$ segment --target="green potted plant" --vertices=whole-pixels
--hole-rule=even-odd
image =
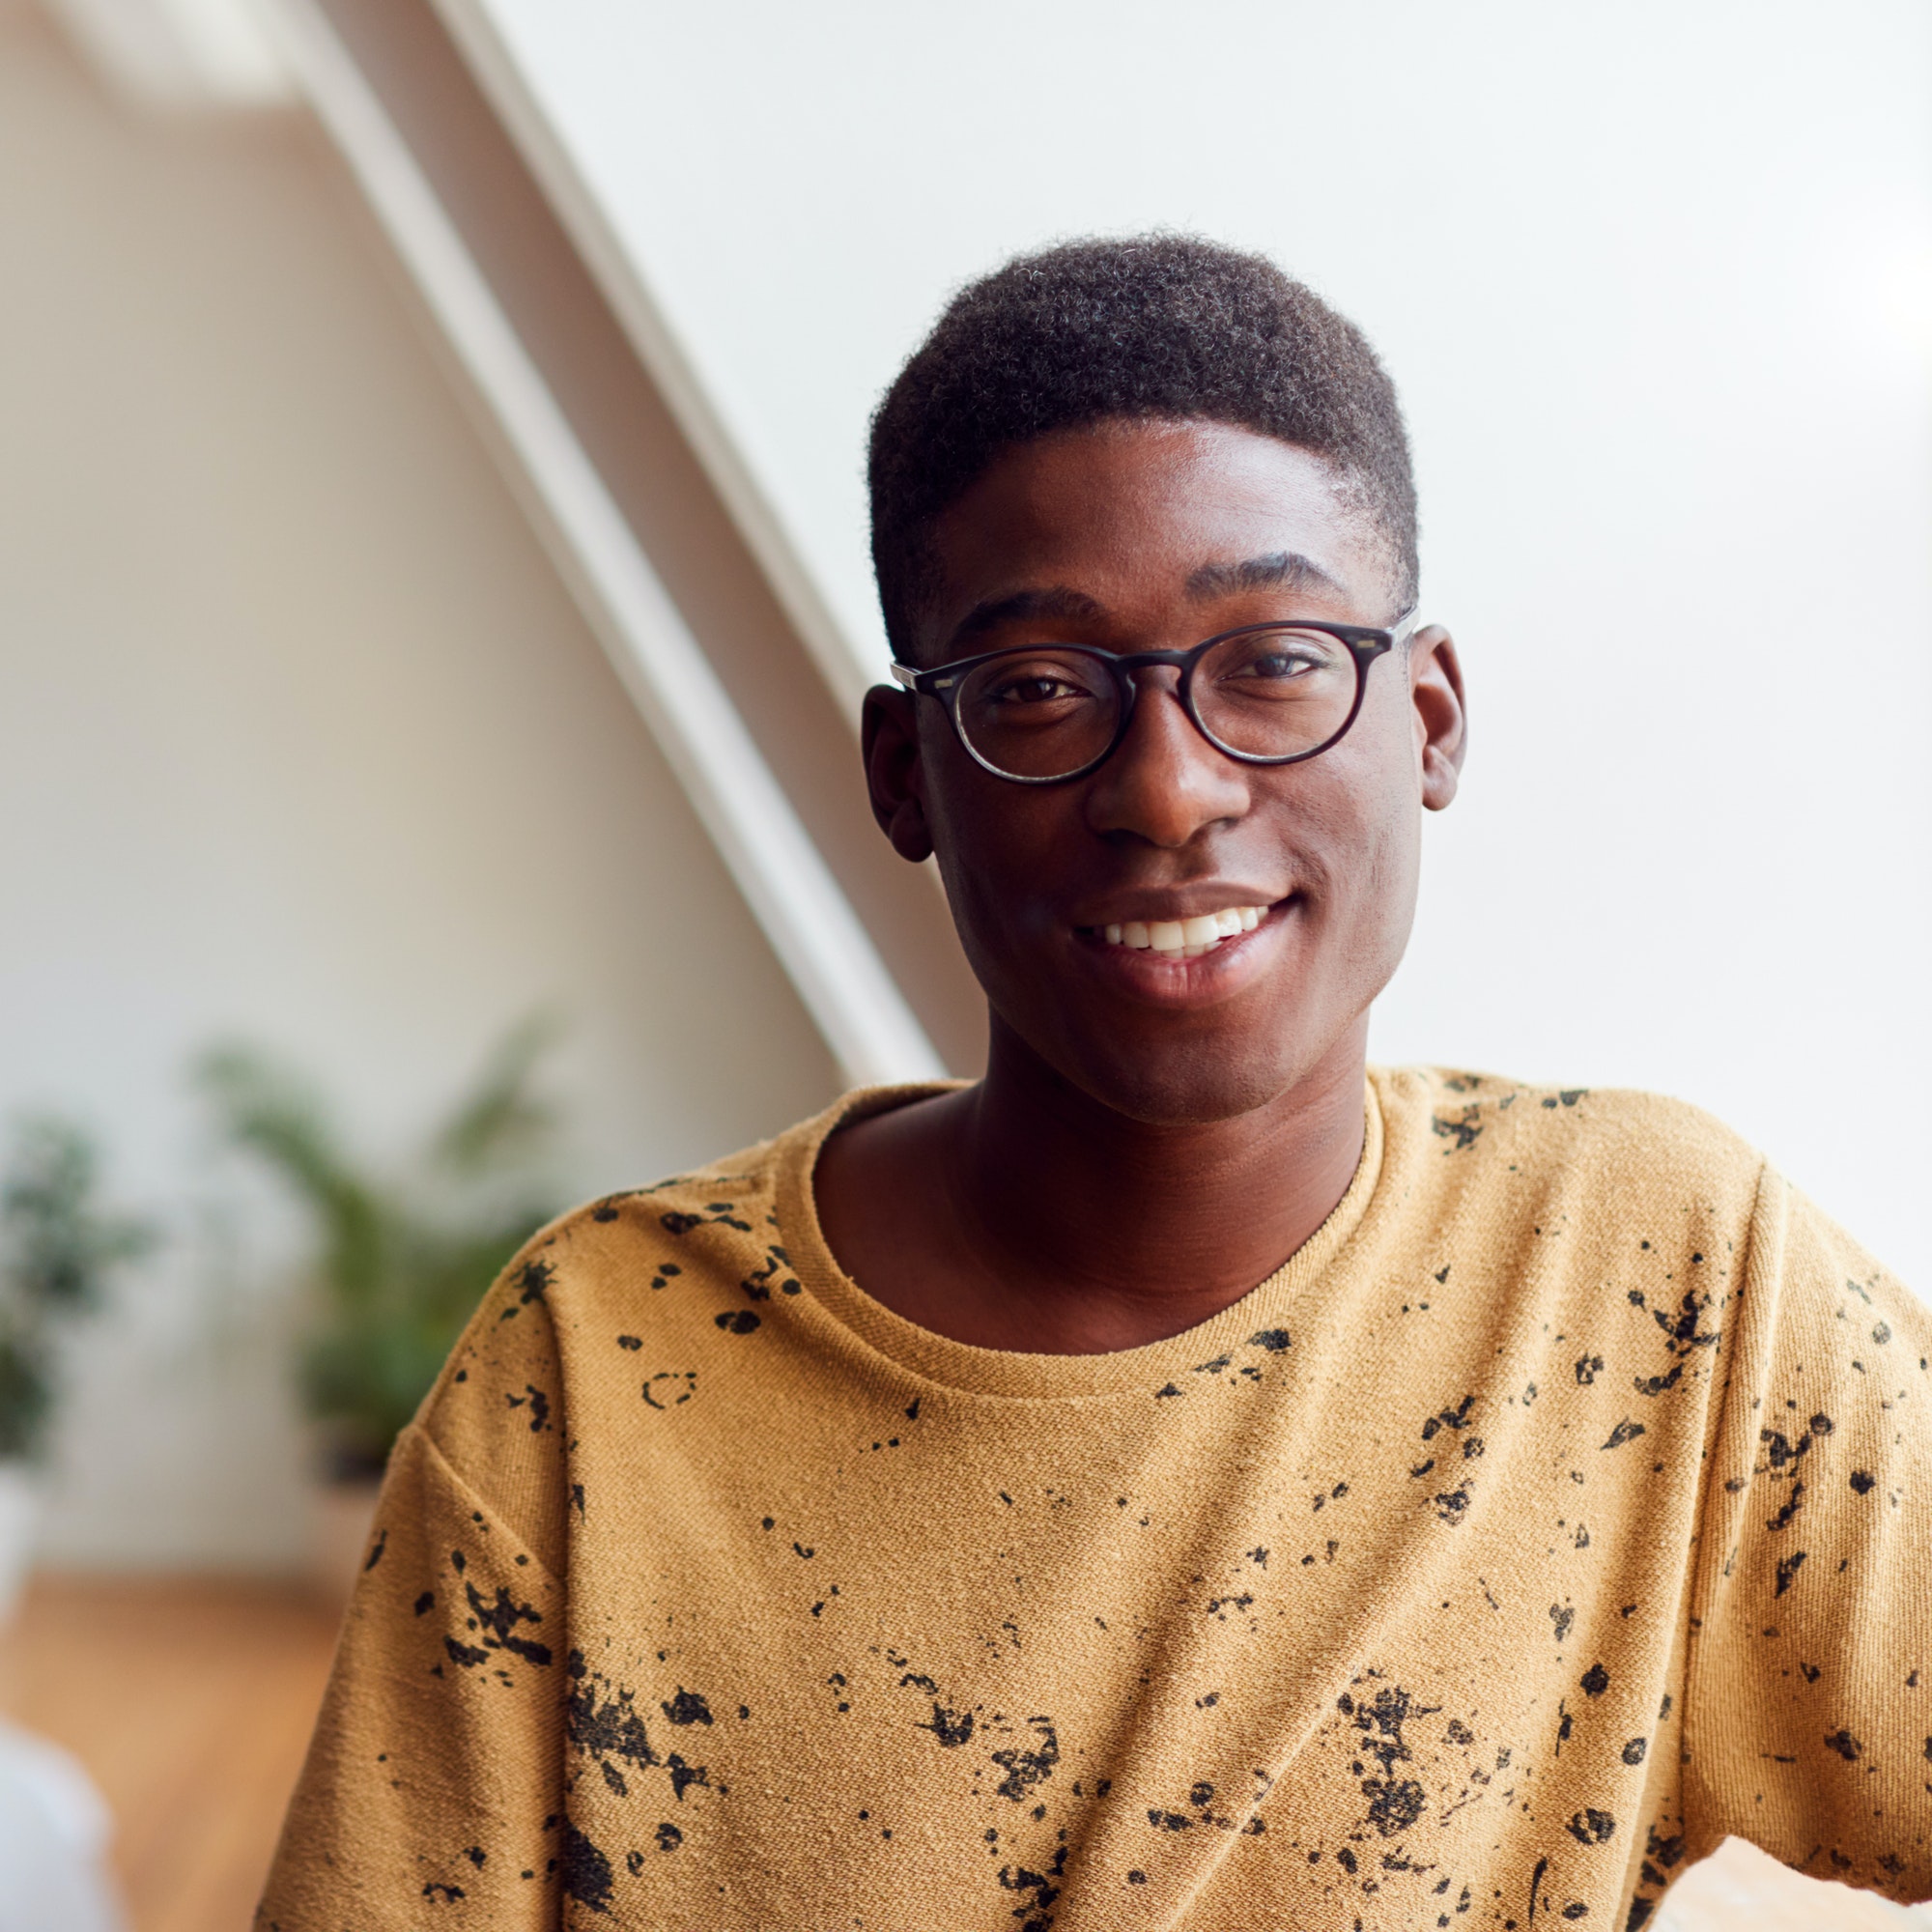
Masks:
[[[467,1320],[508,1257],[562,1205],[549,1176],[557,1122],[532,1079],[551,1034],[540,1022],[526,1022],[499,1042],[466,1096],[427,1134],[414,1155],[378,1171],[355,1155],[314,1085],[283,1063],[243,1043],[219,1046],[202,1056],[196,1074],[230,1142],[269,1165],[304,1210],[311,1243],[302,1267],[311,1305],[297,1362],[298,1391],[315,1429],[320,1481],[316,1579],[335,1593],[351,1578],[392,1443],[430,1387]]]
[[[15,1124],[0,1179],[0,1623],[11,1613],[25,1579],[40,1517],[42,1462],[57,1408],[59,1390],[58,1336],[65,1325],[101,1307],[112,1272],[152,1246],[155,1232],[144,1222],[104,1210],[99,1202],[99,1156],[92,1137],[71,1121],[49,1115],[25,1118]]]

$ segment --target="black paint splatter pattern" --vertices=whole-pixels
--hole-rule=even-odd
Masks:
[[[1364,1172],[1326,1230],[1280,1275],[1197,1332],[1116,1358],[990,1358],[897,1324],[836,1273],[809,1208],[809,1162],[830,1118],[714,1169],[598,1202],[541,1236],[506,1271],[394,1462],[321,1726],[257,1924],[410,1927],[847,1926],[881,1932],[1251,1932],[1259,1924],[1535,1928],[1552,1920],[1637,1932],[1683,1866],[1736,1831],[1804,1869],[1911,1899],[1932,1889],[1932,1319],[1746,1150],[1698,1115],[1641,1095],[1525,1089],[1476,1074],[1378,1074]]]

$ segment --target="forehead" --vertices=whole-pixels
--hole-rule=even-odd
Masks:
[[[1180,609],[1290,589],[1300,614],[1380,622],[1389,616],[1388,548],[1329,461],[1313,452],[1244,429],[1208,422],[1107,423],[1040,439],[1004,453],[937,522],[931,540],[937,579],[921,626],[923,643],[941,644],[979,610],[1048,590],[1071,591],[1127,628],[1179,620]],[[1240,566],[1281,557],[1306,560],[1306,570],[1243,572]]]

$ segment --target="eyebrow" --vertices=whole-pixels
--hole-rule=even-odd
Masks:
[[[1301,554],[1284,551],[1246,559],[1236,563],[1208,563],[1191,573],[1186,585],[1187,596],[1196,601],[1240,592],[1275,588],[1340,591],[1344,588],[1331,574]]]
[[[1104,606],[1091,596],[1067,585],[1024,589],[978,603],[952,632],[947,648],[950,656],[979,639],[1010,624],[1042,620],[1085,620],[1105,614]],[[1184,590],[1191,601],[1268,588],[1343,590],[1343,586],[1323,568],[1299,553],[1281,551],[1232,563],[1216,562],[1201,566],[1189,576]]]
[[[1091,596],[1065,585],[1022,590],[978,603],[952,631],[948,644],[951,650],[1010,623],[1039,619],[1085,619],[1103,614],[1103,607]]]

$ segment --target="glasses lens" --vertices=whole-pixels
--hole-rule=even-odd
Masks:
[[[1319,631],[1286,628],[1243,634],[1227,639],[1206,654],[1196,668],[1193,685],[1195,708],[1209,734],[1228,750],[1257,757],[1285,758],[1306,754],[1327,744],[1345,726],[1356,697],[1357,668],[1352,653],[1338,639]]]
[[[969,671],[959,695],[957,716],[963,735],[974,752],[997,771],[1027,780],[1069,776],[1101,755],[1111,742],[1119,716],[1119,693],[1113,676],[1096,654],[1065,647],[1042,647],[1005,654]]]

